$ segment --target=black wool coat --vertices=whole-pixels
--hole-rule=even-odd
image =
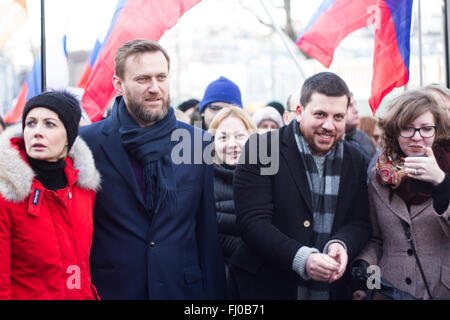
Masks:
[[[238,248],[231,261],[231,274],[241,299],[296,299],[298,282],[305,281],[291,269],[296,252],[303,246],[314,247],[313,238],[313,229],[314,225],[311,195],[305,170],[294,136],[294,125],[299,125],[295,120],[289,125],[263,135],[252,135],[245,146],[241,160],[236,169],[234,180],[234,192],[237,220],[244,244]],[[365,162],[359,150],[344,141],[344,152],[337,206],[330,238],[343,241],[348,248],[349,263],[361,250],[371,236]],[[350,298],[344,277],[331,285],[331,299]],[[278,161],[278,170],[269,174],[261,174],[261,170]],[[269,158],[264,156],[267,149],[272,152]]]

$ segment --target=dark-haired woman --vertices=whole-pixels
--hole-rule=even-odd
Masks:
[[[81,112],[78,100],[68,92],[55,91],[43,93],[30,99],[25,106],[22,117],[22,127],[16,126],[7,129],[0,137],[0,299],[17,299],[36,300],[59,299],[70,300],[99,298],[91,282],[89,267],[89,257],[93,227],[92,215],[96,193],[100,183],[100,177],[95,167],[92,155],[88,147],[78,136],[78,128]]]

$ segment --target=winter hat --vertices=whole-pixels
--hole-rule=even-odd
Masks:
[[[266,105],[274,108],[279,112],[282,117],[285,110],[284,106],[279,102],[277,101],[272,101],[270,102]]]
[[[221,77],[212,82],[208,85],[206,89],[202,100],[199,106],[199,112],[202,113],[207,105],[214,102],[223,102],[232,104],[237,106],[243,109],[241,98],[241,93],[239,88],[234,82],[222,76]]]
[[[267,106],[263,108],[254,113],[252,119],[256,126],[257,128],[263,120],[271,120],[275,122],[278,126],[279,128],[283,126],[283,120],[281,116],[278,111],[274,108],[269,106]]]
[[[24,108],[22,115],[22,128],[25,129],[25,120],[30,110],[36,107],[44,107],[56,112],[63,123],[65,127],[68,141],[68,149],[69,151],[78,135],[78,129],[81,116],[81,111],[79,101],[74,95],[67,91],[49,91],[37,95],[28,100]]]
[[[179,105],[178,106],[177,108],[183,112],[185,112],[191,108],[193,108],[201,101],[199,101],[196,99],[190,99],[186,101],[185,101]]]

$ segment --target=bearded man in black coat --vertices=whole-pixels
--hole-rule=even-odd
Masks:
[[[246,144],[235,172],[234,185],[234,194],[237,219],[243,243],[232,257],[230,273],[241,299],[341,299],[350,298],[343,276],[349,261],[358,254],[368,240],[371,232],[368,213],[369,209],[366,181],[366,165],[363,157],[357,149],[343,140],[347,110],[350,100],[350,92],[344,81],[336,74],[325,72],[309,77],[303,85],[296,120],[276,131],[252,136]]]

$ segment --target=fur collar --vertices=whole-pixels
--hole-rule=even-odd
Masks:
[[[11,146],[10,140],[13,138],[19,138],[23,137],[21,124],[17,124],[5,130],[0,136],[0,193],[6,200],[14,202],[21,202],[30,194],[33,180],[35,174],[29,165],[22,158],[17,150]],[[76,184],[83,189],[92,190],[100,190],[100,173],[96,170],[94,160],[91,152],[86,143],[78,136],[68,155],[73,161],[73,168],[79,171]]]

